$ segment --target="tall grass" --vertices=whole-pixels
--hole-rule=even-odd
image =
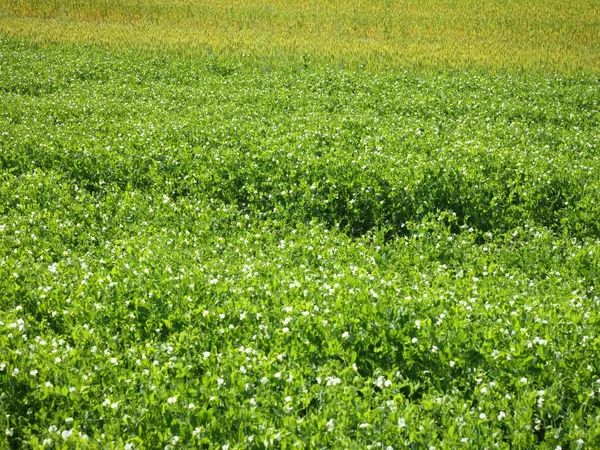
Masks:
[[[362,64],[378,67],[405,65],[426,67],[479,68],[498,70],[537,70],[555,72],[600,72],[600,1],[596,0],[537,0],[509,1],[487,0],[438,1],[386,0],[373,1],[247,0],[74,0],[0,0],[0,34],[15,37],[26,37],[39,42],[96,43],[117,47],[136,46],[173,49],[193,56],[210,52],[230,57],[289,62],[310,58],[314,60],[352,66]]]

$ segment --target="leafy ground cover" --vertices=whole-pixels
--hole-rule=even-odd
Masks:
[[[597,448],[600,444],[599,283],[600,273],[600,80],[594,75],[563,76],[494,74],[481,72],[354,72],[307,64],[274,69],[242,66],[215,57],[199,60],[79,47],[41,47],[7,39],[0,43],[0,310],[0,445],[10,448],[533,448]]]

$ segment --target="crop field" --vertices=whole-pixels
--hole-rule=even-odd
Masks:
[[[366,66],[380,69],[400,65],[429,69],[466,68],[520,71],[539,70],[564,73],[581,72],[600,73],[600,0],[287,0],[0,0],[0,33],[11,37],[26,38],[42,43],[101,43],[115,48],[140,47],[154,49],[168,49],[187,56],[214,54],[253,64],[284,65],[306,60],[353,68]]]
[[[598,51],[598,2],[483,2],[473,21],[490,19],[478,32],[487,35],[504,17],[510,41],[531,23],[547,24],[550,31],[509,54],[512,44],[494,35],[481,46],[498,41],[499,50],[468,59],[450,37],[477,2],[420,2],[289,2],[305,8],[289,9],[286,2],[208,2],[198,11],[193,1],[66,1],[0,1],[0,448],[14,449],[436,449],[600,449],[600,81]],[[406,53],[396,50],[400,16],[392,14],[388,25],[379,20],[399,5],[411,6],[416,47]],[[178,22],[181,30],[212,20],[215,32],[170,42],[168,33],[149,47],[149,35]],[[320,34],[305,33],[291,48],[278,41],[287,26],[305,29],[294,13],[310,18]],[[221,39],[231,22],[254,37],[243,50]],[[422,31],[447,17],[447,46],[424,40]],[[373,46],[355,46],[360,34],[373,26]],[[268,18],[276,23],[271,42],[259,30]],[[538,6],[515,22],[522,4]],[[380,43],[388,29],[391,44]],[[359,18],[366,28],[351,28]]]

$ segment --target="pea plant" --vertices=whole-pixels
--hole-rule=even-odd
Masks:
[[[600,302],[598,291],[600,276],[600,80],[594,75],[554,76],[479,72],[349,71],[329,66],[250,67],[214,57],[200,59],[78,46],[41,46],[5,39],[0,49],[0,447],[43,449],[98,448],[130,449],[355,448],[583,449],[600,447]]]

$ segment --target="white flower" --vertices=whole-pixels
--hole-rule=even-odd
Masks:
[[[500,421],[504,419],[506,415],[504,411],[500,411],[498,415],[498,420]]]
[[[526,384],[527,384],[528,380],[526,377],[523,377],[520,379],[521,383]]]
[[[49,388],[52,388],[53,386],[53,384],[49,381],[45,383],[45,386]]]
[[[173,397],[169,397],[167,400],[168,403],[171,404],[175,404],[177,401],[177,397],[175,396]]]
[[[363,423],[359,425],[359,428],[363,429],[366,428],[370,427],[370,424],[368,423]]]
[[[129,443],[127,443],[126,445],[125,443],[124,450],[133,450],[133,444]]]
[[[5,432],[6,435],[9,436],[13,436],[13,432],[14,433],[13,429],[6,429]]]
[[[66,418],[65,421],[66,422],[68,423],[73,422],[73,418]]]
[[[110,363],[111,363],[116,366],[117,365],[119,364],[117,359],[113,357],[113,358],[110,359]]]
[[[38,374],[38,370],[31,370],[30,373],[30,375],[35,376]]]
[[[274,374],[274,377],[278,379],[282,378],[281,377],[281,372],[278,372]]]
[[[334,429],[334,421],[335,420],[331,419],[326,423],[328,433],[329,432],[332,432]]]
[[[116,409],[114,410],[118,409],[118,402],[113,402],[115,403],[111,403],[110,407],[113,409]]]
[[[345,339],[349,338],[349,334],[347,331],[342,334],[342,338]]]
[[[421,327],[421,321],[419,320],[415,320],[415,325],[417,329],[420,329]]]
[[[250,398],[249,401],[249,403],[253,406],[257,405],[256,404],[256,402],[254,398]]]
[[[52,444],[52,439],[48,438],[47,438],[43,440],[42,445],[45,446]]]
[[[282,327],[282,331],[283,333],[287,333],[289,332],[289,328],[288,327],[284,327],[283,329]]]
[[[415,337],[414,336],[411,340],[411,341],[413,344],[418,342],[418,339]]]
[[[223,378],[219,377],[217,377],[217,382],[218,386],[219,386],[223,385],[225,381],[224,380]]]
[[[204,359],[208,359],[206,358],[210,357],[211,353],[209,351],[205,351],[204,353],[203,351],[203,355]]]
[[[451,360],[449,362],[450,367],[454,367],[455,365],[455,361]]]
[[[229,448],[229,444],[226,444],[222,445],[222,450],[228,450]]]
[[[63,430],[61,433],[61,438],[62,436],[63,440],[67,440],[72,434],[72,430]]]
[[[404,428],[406,426],[406,422],[404,417],[400,417],[398,420],[398,427],[400,428]]]
[[[479,416],[479,417],[481,420],[485,420],[487,417],[485,413],[481,413]]]
[[[284,400],[285,400],[286,403],[288,403],[292,401],[292,397],[290,396],[286,396]]]
[[[188,408],[189,409],[193,409],[195,408],[195,404],[193,403],[189,403]]]
[[[341,383],[341,379],[336,377],[326,377],[327,386],[333,386],[337,385]]]

